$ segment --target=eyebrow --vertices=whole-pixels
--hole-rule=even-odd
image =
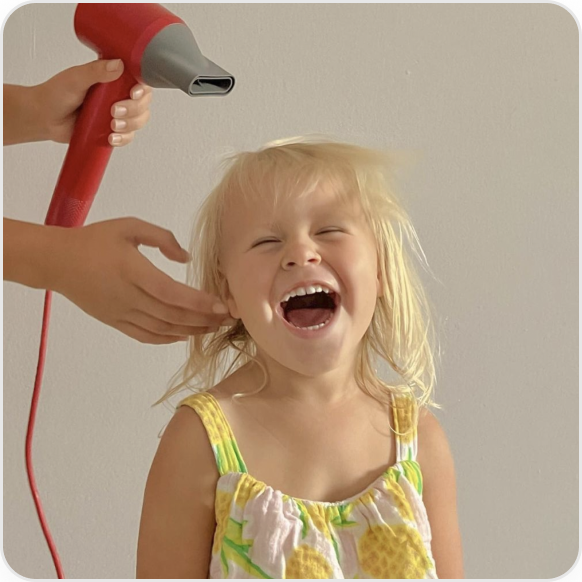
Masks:
[[[281,226],[280,222],[272,222],[270,223],[266,223],[255,225],[253,228],[253,230],[265,229],[270,230],[275,230],[280,228]]]
[[[321,217],[316,220],[328,220],[332,221],[338,219],[345,220],[349,220],[354,218],[349,212],[337,209],[333,209],[332,211]],[[279,221],[275,221],[275,222],[259,224],[253,227],[253,230],[265,229],[270,230],[275,230],[280,229],[282,225]]]

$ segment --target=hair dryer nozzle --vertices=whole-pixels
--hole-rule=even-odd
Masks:
[[[153,87],[162,88],[179,88],[190,96],[201,95],[225,95],[231,91],[234,86],[234,77],[203,56],[190,29],[185,24],[171,24],[163,29],[151,39],[144,51],[141,61],[141,75],[145,83]]]

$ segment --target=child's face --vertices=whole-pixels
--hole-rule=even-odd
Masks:
[[[232,197],[222,218],[223,236],[221,247],[221,269],[228,281],[223,291],[232,316],[241,320],[261,351],[282,365],[305,375],[316,375],[353,362],[357,347],[370,324],[380,290],[375,242],[359,201],[341,202],[330,187],[320,187],[297,201],[291,198],[275,210],[264,205],[247,203],[241,198]],[[329,328],[308,338],[297,335],[282,318],[277,308],[286,293],[303,282],[316,280],[326,283],[339,292],[341,298]]]

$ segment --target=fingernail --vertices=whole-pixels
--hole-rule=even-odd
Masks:
[[[106,65],[106,70],[110,72],[117,71],[121,63],[121,59],[117,59],[115,60],[110,60]]]
[[[138,89],[134,91],[132,99],[138,99],[142,97],[144,93],[144,90],[142,89]]]
[[[123,129],[127,127],[127,122],[123,120],[114,120],[114,127],[115,131],[118,131]]]
[[[117,135],[112,135],[110,139],[110,143],[113,144],[117,144],[121,143],[122,139],[121,136]]]
[[[213,312],[218,314],[222,313],[222,314],[230,312],[227,306],[221,303],[217,303],[212,307]]]
[[[114,111],[114,115],[120,117],[121,117],[127,114],[127,108],[125,107],[120,106],[116,106]]]

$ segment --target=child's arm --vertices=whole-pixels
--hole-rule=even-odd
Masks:
[[[182,406],[175,414],[164,433],[151,467],[145,490],[138,541],[136,578],[174,579],[178,578],[201,579],[207,578],[215,528],[214,499],[218,473],[210,444],[200,418],[193,410]]]
[[[421,469],[423,477],[423,499],[427,512],[432,534],[431,549],[436,565],[438,579],[464,579],[462,545],[457,512],[455,472],[453,459],[445,433],[434,415],[423,408],[419,414],[418,437],[419,456],[422,455]]]

